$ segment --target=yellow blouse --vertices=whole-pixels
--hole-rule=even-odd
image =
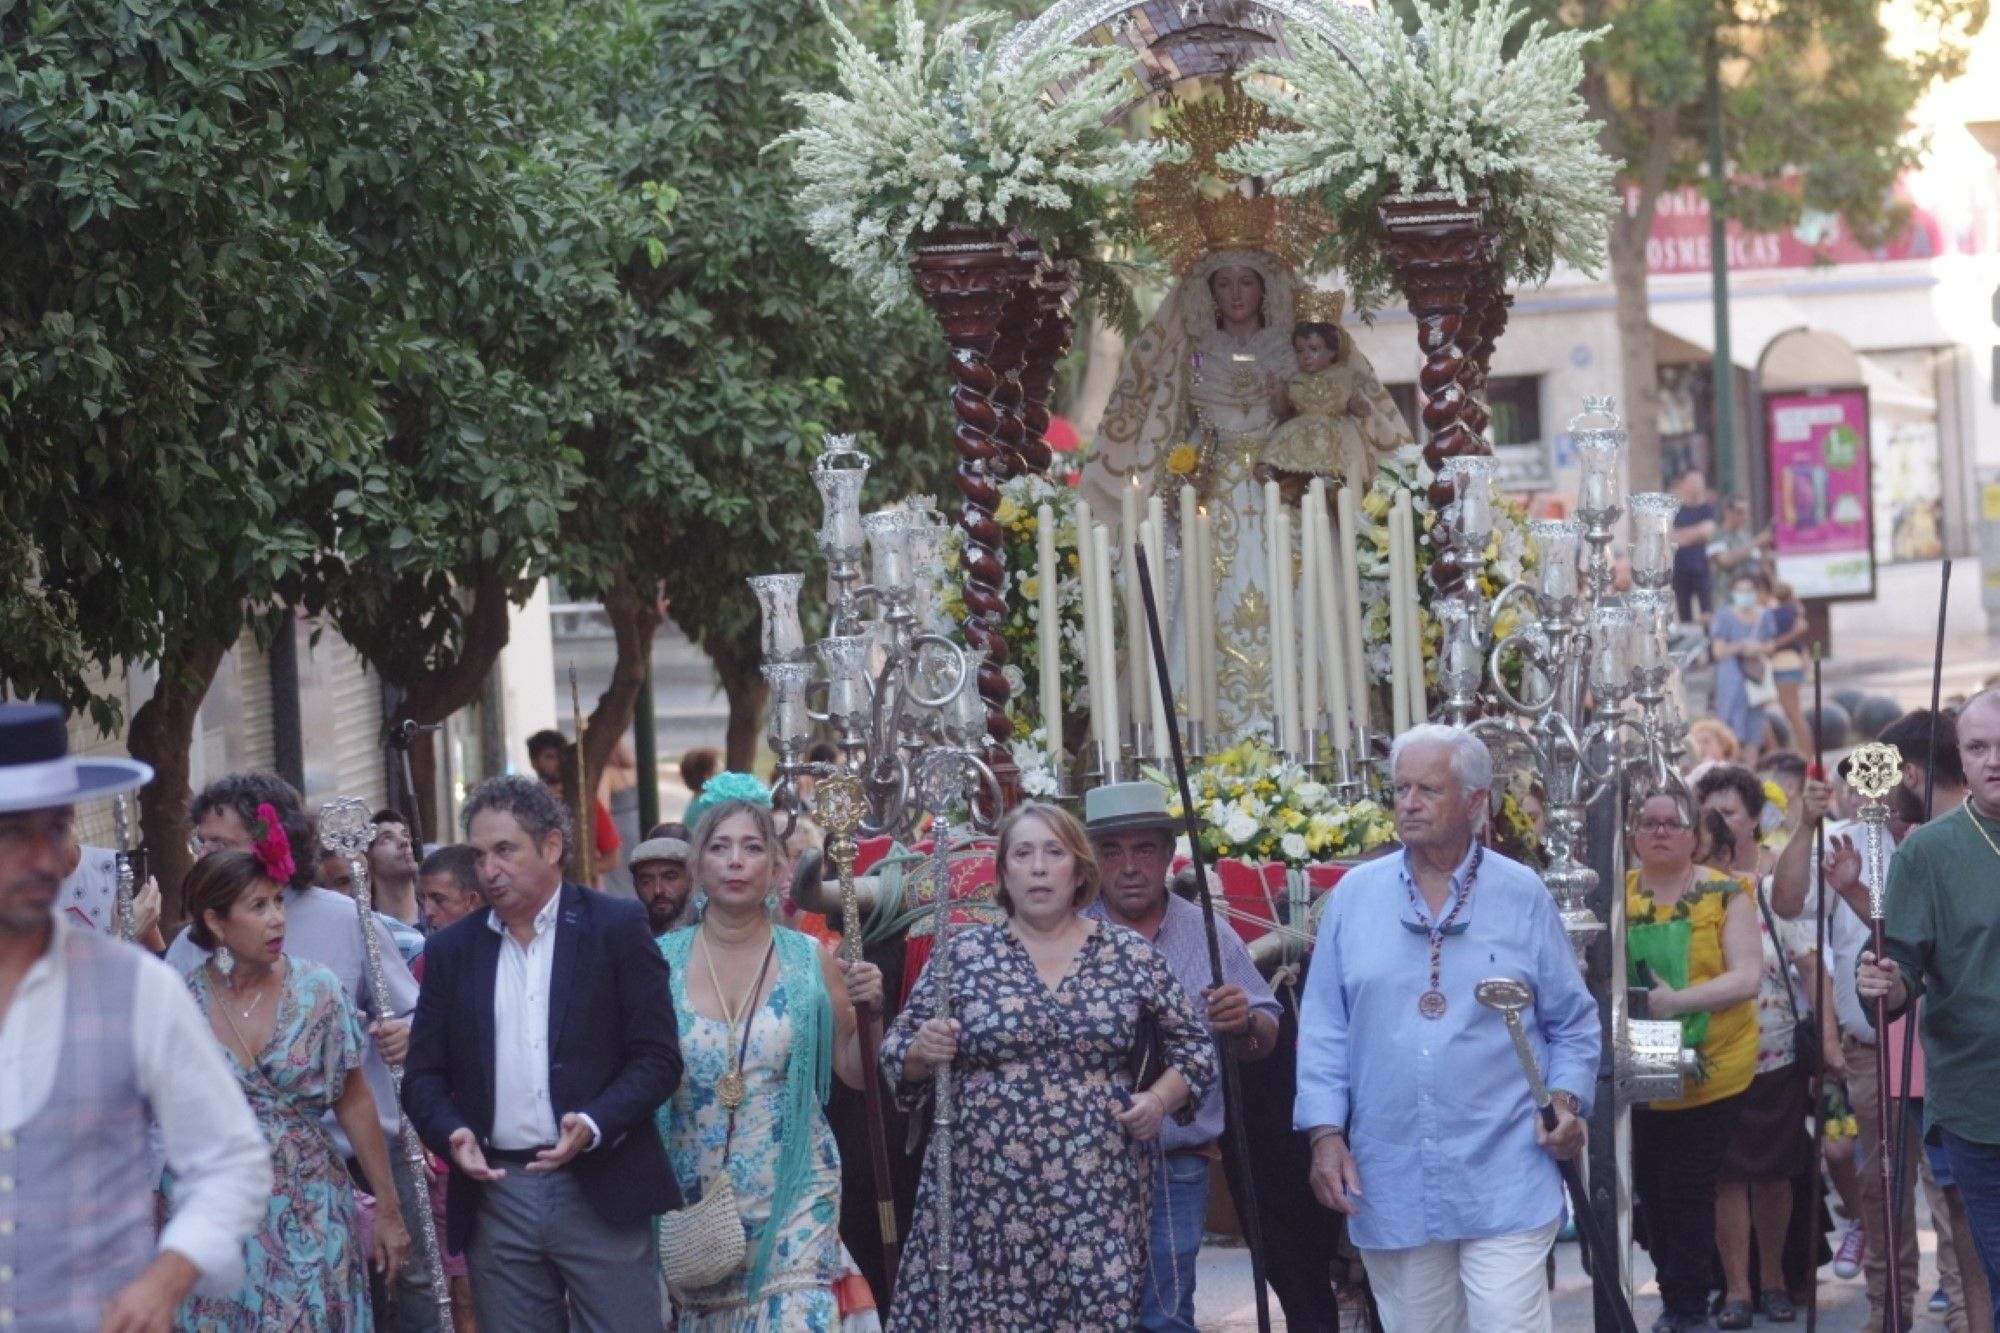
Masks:
[[[1745,891],[1743,883],[1732,876],[1704,868],[1689,892],[1670,906],[1662,907],[1641,887],[1639,870],[1628,871],[1626,890],[1627,926],[1669,921],[1684,916],[1693,927],[1689,943],[1689,987],[1708,981],[1728,971],[1723,948],[1724,925],[1730,901]],[[1708,1077],[1700,1081],[1688,1080],[1687,1094],[1678,1100],[1650,1102],[1650,1109],[1666,1111],[1697,1108],[1739,1093],[1749,1086],[1755,1071],[1759,1032],[1754,999],[1748,999],[1711,1013],[1707,1035],[1700,1048]]]

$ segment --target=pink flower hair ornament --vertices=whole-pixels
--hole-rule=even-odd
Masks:
[[[271,803],[261,803],[257,811],[259,823],[253,843],[253,850],[268,877],[282,887],[290,884],[297,869],[292,849],[278,812]]]

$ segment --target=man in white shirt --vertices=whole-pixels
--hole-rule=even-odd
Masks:
[[[53,704],[0,704],[0,1325],[84,1333],[164,1333],[198,1281],[208,1290],[231,1291],[244,1279],[243,1244],[261,1225],[272,1186],[270,1152],[216,1041],[180,977],[141,950],[63,919],[57,898],[67,865],[76,802],[135,788],[151,778],[149,767],[130,761],[78,762],[67,755],[66,714]],[[148,1120],[158,1123],[167,1163],[177,1182],[174,1214],[156,1240]]]
[[[404,1092],[405,1108],[427,1146],[453,1163],[447,1198],[447,1241],[469,1259],[477,1319],[484,1333],[612,1333],[660,1327],[662,1312],[650,1218],[680,1206],[680,1196],[654,1117],[679,1084],[682,1064],[665,960],[647,930],[645,908],[562,880],[570,837],[567,813],[545,785],[529,777],[503,777],[481,784],[463,814],[488,905],[430,937]]]

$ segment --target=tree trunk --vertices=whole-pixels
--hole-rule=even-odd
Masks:
[[[610,682],[587,719],[584,760],[589,788],[593,791],[620,738],[632,721],[636,703],[649,671],[655,632],[663,619],[664,607],[657,594],[642,591],[634,584],[629,570],[619,570],[603,598],[603,606],[614,632],[617,655]]]
[[[725,766],[731,771],[750,772],[755,762],[760,743],[760,724],[769,691],[761,670],[761,643],[754,629],[746,636],[733,641],[716,635],[703,640],[703,648],[718,671],[729,706],[725,746]]]
[[[1616,225],[1609,248],[1611,273],[1614,287],[1621,370],[1619,409],[1629,436],[1627,460],[1628,493],[1656,490],[1663,486],[1658,420],[1659,399],[1654,331],[1650,321],[1647,287],[1646,233],[1632,227],[1628,218]]]
[[[497,571],[487,570],[470,588],[470,602],[456,658],[448,665],[415,679],[389,682],[402,690],[402,700],[386,723],[392,728],[407,719],[426,726],[437,724],[477,699],[509,638],[511,605],[507,582]],[[453,841],[452,831],[439,828],[435,786],[436,763],[435,732],[418,732],[409,748],[412,778],[419,810],[415,813],[427,831],[440,842]]]
[[[154,768],[156,777],[140,794],[140,823],[151,870],[162,890],[162,931],[169,936],[182,920],[182,885],[193,859],[188,844],[187,808],[191,799],[190,760],[198,712],[225,654],[234,643],[234,639],[194,644],[171,641],[159,664],[159,676],[151,697],[134,713],[127,737],[128,753]]]

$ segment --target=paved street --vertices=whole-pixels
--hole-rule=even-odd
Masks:
[[[1204,1333],[1239,1333],[1256,1328],[1247,1251],[1239,1244],[1211,1244],[1202,1250],[1197,1298],[1197,1323]],[[1580,1267],[1577,1244],[1558,1244],[1554,1326],[1558,1333],[1592,1333],[1594,1328],[1590,1282]],[[1847,1282],[1831,1277],[1831,1267],[1822,1270],[1821,1301],[1818,1328],[1824,1333],[1865,1333],[1868,1327],[1865,1287],[1859,1278]],[[1921,1272],[1919,1314],[1910,1333],[1937,1333],[1945,1327],[1943,1317],[1924,1313],[1921,1306],[1936,1285],[1935,1240],[1919,1196]],[[1646,1329],[1659,1311],[1646,1252],[1634,1249],[1638,1326]],[[1789,1326],[1758,1323],[1758,1329],[1804,1329],[1804,1310],[1798,1322]],[[1272,1303],[1273,1328],[1284,1328],[1282,1312]],[[1506,1333],[1502,1330],[1478,1330],[1474,1333]]]

